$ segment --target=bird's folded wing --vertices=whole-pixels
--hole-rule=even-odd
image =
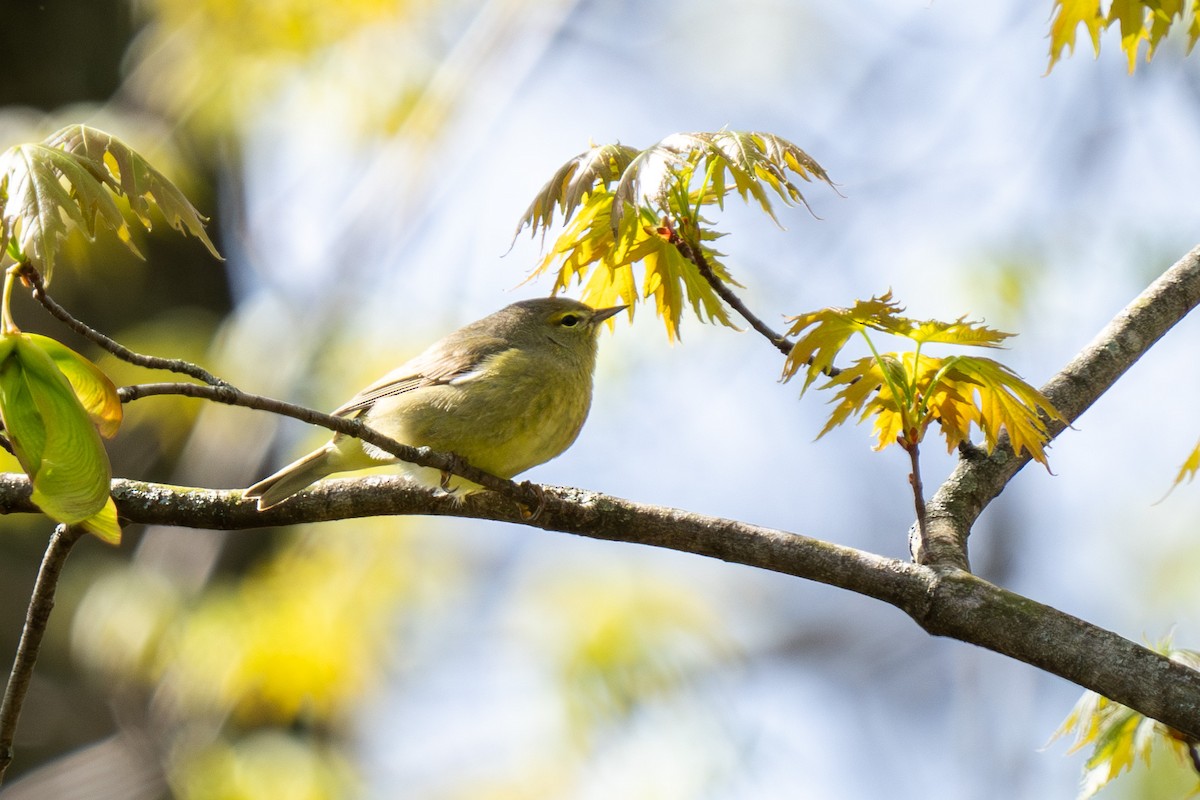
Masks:
[[[449,384],[469,379],[476,374],[482,363],[511,346],[503,340],[490,338],[483,341],[476,339],[470,343],[469,349],[462,347],[436,347],[416,357],[364,389],[331,413],[335,416],[349,416],[366,409],[381,399],[397,395],[430,385]]]

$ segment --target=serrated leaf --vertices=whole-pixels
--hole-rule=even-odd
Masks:
[[[720,281],[736,286],[715,250],[705,244],[720,236],[699,213],[704,206],[721,206],[728,191],[737,191],[746,201],[755,201],[774,218],[768,196],[773,192],[788,203],[806,201],[789,175],[833,184],[818,163],[794,144],[771,134],[722,131],[715,133],[677,133],[643,150],[617,145],[594,147],[563,165],[535,197],[518,224],[517,235],[527,224],[533,233],[544,233],[553,223],[557,207],[566,228],[530,277],[554,270],[556,293],[575,281],[584,284],[588,302],[601,297],[633,305],[640,299],[653,299],[671,339],[678,338],[683,309],[689,305],[700,320],[733,326],[727,307],[689,258],[698,253]],[[638,264],[646,267],[640,283],[625,271]]]
[[[997,348],[1002,346],[1003,341],[1013,336],[1013,334],[989,328],[979,321],[967,320],[964,315],[951,323],[937,320],[913,321],[907,331],[895,330],[890,332],[898,333],[918,343],[940,343]]]
[[[570,219],[585,199],[598,188],[605,190],[622,175],[639,152],[634,148],[617,143],[593,147],[563,164],[535,196],[523,215],[514,234],[514,240],[527,225],[533,236],[540,230],[544,234],[554,224],[554,212],[557,207],[564,222]]]
[[[1128,70],[1131,74],[1135,71],[1138,51],[1141,42],[1149,36],[1145,28],[1147,9],[1143,0],[1112,0],[1107,19],[1107,24],[1119,23],[1121,38],[1121,49],[1127,54]]]
[[[889,331],[901,325],[899,314],[904,309],[891,299],[893,293],[889,292],[866,301],[859,300],[850,308],[830,307],[788,318],[790,325],[786,335],[799,337],[785,361],[781,381],[788,382],[800,369],[808,367],[802,393],[821,375],[830,371],[836,357],[853,335],[869,328]]]
[[[530,281],[543,272],[556,271],[552,293],[557,294],[578,283],[584,285],[580,300],[598,307],[626,304],[632,309],[639,300],[652,299],[672,341],[678,339],[683,310],[689,302],[699,319],[734,326],[725,306],[712,288],[672,244],[657,233],[654,218],[646,211],[641,212],[640,225],[625,224],[616,236],[609,220],[615,197],[613,192],[594,192],[585,200],[567,229],[531,274]],[[702,244],[700,249],[709,265],[722,281],[737,285],[720,262],[716,251]],[[640,290],[633,269],[639,262],[644,268]]]
[[[1106,24],[1099,0],[1055,0],[1050,32],[1050,61],[1047,72],[1051,70],[1060,58],[1064,49],[1074,54],[1078,26],[1083,25],[1091,40],[1095,54],[1098,56],[1100,51],[1100,34]]]
[[[3,205],[0,209],[0,222],[8,248],[12,247],[38,270],[46,283],[50,283],[57,254],[73,223],[91,239],[100,225],[115,230],[124,242],[129,240],[128,228],[110,191],[115,185],[101,164],[84,157],[80,158],[44,144],[26,144],[11,148],[0,155],[0,180],[3,186]]]
[[[1092,691],[1087,691],[1082,695],[1063,722],[1051,737],[1050,742],[1073,735],[1075,739],[1067,751],[1072,754],[1091,744],[1092,750],[1086,762],[1079,799],[1092,797],[1115,778],[1132,767],[1139,758],[1149,765],[1155,742],[1163,742],[1182,763],[1191,764],[1188,739],[1167,726]],[[1200,653],[1190,650],[1175,649],[1167,639],[1150,646],[1153,650],[1193,669],[1200,667]]]
[[[1013,451],[1018,454],[1024,451],[1040,464],[1047,465],[1044,446],[1049,440],[1049,431],[1042,417],[1065,424],[1067,420],[1041,392],[1024,381],[1014,372],[1004,365],[987,358],[960,356],[954,356],[945,360],[946,368],[945,381],[965,381],[972,385],[978,398],[978,423],[985,436],[987,450],[993,450],[1002,431],[1007,431]]]
[[[151,229],[150,209],[154,204],[172,228],[182,233],[188,233],[200,240],[216,259],[222,258],[204,229],[207,221],[176,186],[138,153],[115,136],[85,125],[70,125],[47,137],[46,144],[103,165],[109,177],[119,185],[121,193],[125,195],[133,211],[147,230]]]
[[[56,521],[68,524],[80,523],[101,512],[108,500],[111,475],[108,459],[98,433],[68,380],[58,368],[52,358],[27,335],[16,333],[3,336],[12,342],[0,366],[0,417],[13,450],[32,484],[32,502]]]
[[[81,124],[65,127],[40,143],[17,145],[0,155],[0,262],[25,260],[35,267],[47,284],[51,283],[56,257],[73,224],[92,239],[100,227],[111,229],[129,249],[140,256],[125,218],[114,199],[114,194],[124,195],[139,222],[149,230],[151,226],[149,214],[152,203],[174,229],[197,236],[215,257],[220,257],[204,229],[205,220],[174,185],[131,148],[113,136]]]

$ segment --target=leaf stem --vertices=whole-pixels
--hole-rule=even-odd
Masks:
[[[12,289],[21,265],[13,265],[6,270],[2,297],[0,297],[0,329],[0,335],[12,335],[20,332],[11,314],[11,304]]]
[[[26,618],[0,709],[0,784],[13,758],[13,743],[22,706],[30,685],[37,656],[53,607],[58,580],[70,550],[83,534],[84,529],[60,524],[52,534],[39,571],[27,611]]]
[[[752,328],[764,336],[785,356],[790,354],[793,344],[782,335],[774,331],[748,309],[739,297],[722,281],[715,274],[700,249],[696,247],[672,230],[669,240],[697,269],[700,274],[723,300],[740,314]]]

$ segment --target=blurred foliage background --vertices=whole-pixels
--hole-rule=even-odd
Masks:
[[[1074,353],[1142,284],[1200,239],[1191,188],[1200,172],[1200,80],[1178,46],[1129,78],[1119,51],[1064,61],[1044,79],[1046,7],[799,3],[599,3],[535,0],[263,0],[48,0],[0,4],[0,146],[38,138],[68,122],[86,122],[119,135],[180,184],[212,223],[225,264],[171,231],[145,236],[142,262],[113,242],[75,242],[53,292],[74,314],[136,350],[197,361],[246,389],[328,409],[447,330],[504,305],[537,257],[537,241],[510,243],[519,214],[552,171],[594,139],[645,146],[676,130],[761,129],[792,139],[826,166],[848,199],[813,198],[820,222],[789,214],[784,233],[742,208],[727,208],[722,250],[763,318],[868,297],[892,285],[919,317],[971,314],[1020,333],[1010,361],[1035,385]],[[842,797],[925,797],[950,780],[965,798],[1069,795],[1079,763],[1038,751],[1079,691],[1001,657],[930,639],[877,603],[784,578],[680,556],[464,521],[384,518],[284,531],[130,530],[118,551],[87,540],[73,555],[26,709],[5,798],[638,798]],[[642,320],[605,337],[593,417],[575,449],[529,477],[771,524],[902,557],[911,513],[901,460],[873,456],[865,430],[838,431],[813,447],[821,413],[775,385],[779,358],[759,342],[685,322],[679,348]],[[1180,646],[1197,646],[1194,492],[1153,508],[1195,435],[1187,323],[1049,455],[1058,478],[1021,476],[973,536],[973,562],[984,576],[1134,637],[1176,626]],[[243,487],[325,435],[247,411],[158,397],[134,403],[112,453],[116,475],[205,486]],[[0,519],[0,653],[12,653],[50,523],[34,517]],[[1188,773],[1163,764],[1114,788],[1113,796],[1188,785]],[[29,302],[17,321],[98,357]],[[127,365],[99,357],[117,384],[151,379]],[[1153,404],[1156,425],[1131,426]],[[926,468],[929,487],[950,460]]]

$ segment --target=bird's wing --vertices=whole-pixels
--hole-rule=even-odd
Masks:
[[[401,394],[427,386],[462,382],[475,376],[482,364],[496,354],[512,346],[500,338],[475,339],[468,346],[437,345],[394,370],[364,389],[331,413],[335,416],[349,416],[367,409],[381,399]]]

